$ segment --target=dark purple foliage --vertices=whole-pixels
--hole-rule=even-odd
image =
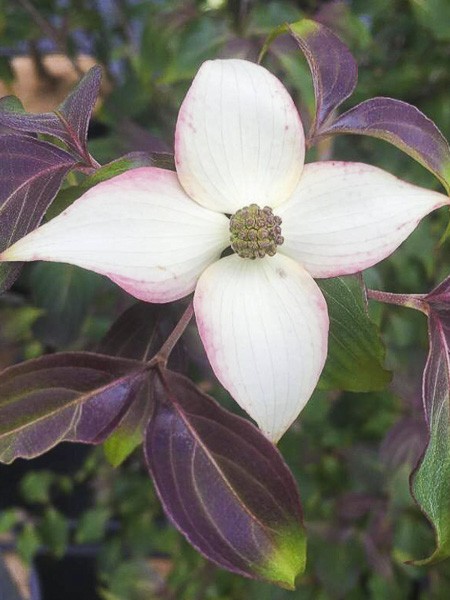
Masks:
[[[393,470],[404,464],[415,465],[420,457],[426,444],[427,438],[426,430],[424,421],[416,416],[405,416],[395,423],[386,435],[380,447],[380,458],[389,470]]]
[[[66,174],[75,166],[76,160],[65,151],[51,144],[27,136],[7,135],[0,135],[0,250],[3,250],[38,226],[53,199],[56,195]],[[4,290],[12,284],[20,269],[18,263],[0,263],[0,291]]]
[[[26,113],[19,110],[12,103],[10,98],[0,100],[0,125],[16,132],[38,134],[46,134],[57,138],[64,142],[77,158],[89,166],[92,166],[92,161],[87,148],[87,137],[88,127],[92,112],[100,90],[102,71],[100,66],[92,67],[71,94],[65,100],[55,112],[36,114]]]
[[[450,184],[450,150],[447,142],[441,132],[433,122],[415,107],[405,102],[391,98],[377,97],[363,102],[346,112],[327,126],[319,128],[317,135],[322,136],[339,133],[343,134],[347,133],[372,136],[389,142],[398,147],[418,161],[437,176],[448,189]]]
[[[426,295],[424,299],[428,304],[433,312],[437,312],[441,317],[445,317],[450,316],[450,277],[448,277],[442,282],[427,295]]]
[[[429,328],[430,350],[424,373],[423,387],[424,397],[425,414],[429,427],[434,413],[440,410],[439,403],[450,401],[450,276],[428,294],[423,300],[429,304]]]
[[[8,463],[18,457],[31,458],[43,453],[61,441],[75,441],[85,443],[101,443],[117,425],[148,375],[140,362],[83,352],[70,352],[44,356],[9,368],[0,373],[0,460]]]
[[[178,302],[167,305],[155,305],[143,302],[138,302],[125,311],[115,322],[100,345],[99,352],[116,356],[143,361],[148,361],[156,354],[170,334],[179,319],[184,308],[184,302]],[[113,438],[125,444],[123,452],[115,452],[113,457],[108,455],[110,461],[117,467],[131,452],[134,448],[142,442],[144,431],[151,417],[154,405],[153,397],[154,393],[153,379],[149,378],[144,382],[113,435]],[[172,368],[184,372],[187,367],[187,356],[181,339],[176,345],[169,358],[168,364]]]
[[[312,74],[316,103],[316,113],[309,137],[313,138],[318,130],[320,130],[336,108],[353,93],[357,80],[357,65],[355,60],[345,44],[333,33],[329,29],[317,22],[304,19],[289,27],[289,31],[296,41],[307,60]]]
[[[291,544],[297,551],[298,572],[302,567],[302,517],[299,496],[292,476],[278,451],[251,423],[224,410],[213,400],[201,392],[185,377],[170,371],[165,371],[155,377],[155,408],[153,417],[148,427],[145,448],[147,463],[168,516],[193,545],[208,558],[220,566],[245,576],[269,578],[265,570],[276,550],[292,536]]]
[[[137,302],[123,313],[114,323],[99,346],[98,351],[105,354],[148,362],[159,350],[179,320],[185,307],[185,302],[179,302],[163,305],[159,305],[142,302]],[[178,371],[186,370],[186,356],[182,342],[178,342],[169,359],[169,366]]]

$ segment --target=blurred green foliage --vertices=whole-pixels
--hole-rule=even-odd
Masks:
[[[405,561],[427,555],[433,546],[432,532],[409,496],[408,477],[424,443],[419,381],[427,348],[425,317],[404,309],[371,305],[372,319],[380,325],[387,348],[386,366],[396,373],[390,391],[369,394],[317,392],[294,427],[284,436],[280,448],[299,483],[309,535],[308,569],[295,594],[231,575],[206,562],[168,525],[137,451],[117,471],[108,465],[101,450],[93,450],[85,464],[70,476],[50,471],[31,471],[22,478],[17,491],[17,509],[14,505],[0,515],[0,531],[15,533],[19,554],[29,561],[42,546],[58,557],[78,544],[99,545],[98,578],[103,600],[150,600],[156,598],[195,600],[285,599],[294,598],[321,600],[443,599],[450,597],[450,571],[446,563],[427,569],[405,565]],[[0,0],[0,79],[12,82],[11,57],[18,53],[33,55],[39,67],[41,54],[53,50],[75,57],[80,51],[91,53],[103,65],[111,88],[96,116],[89,149],[101,164],[128,151],[171,151],[177,110],[195,72],[203,60],[220,56],[256,59],[265,37],[275,26],[307,16],[328,25],[349,45],[360,65],[359,85],[346,107],[375,95],[398,97],[416,105],[435,121],[448,138],[450,133],[450,6],[447,0],[353,0],[345,1],[159,0],[42,0],[35,2]],[[111,323],[130,302],[125,294],[99,277],[65,265],[29,265],[13,289],[0,300],[1,367],[40,354],[43,350],[93,348]],[[364,275],[369,286],[396,292],[425,292],[450,273],[449,241],[438,246],[449,216],[443,210],[429,217],[391,258]],[[330,157],[374,164],[417,184],[439,189],[439,183],[413,160],[387,144],[374,139],[347,136],[311,149],[309,159]],[[313,100],[310,76],[303,58],[294,43],[284,37],[276,42],[264,61],[289,87],[306,123],[311,119]],[[89,486],[95,503],[73,520],[55,505],[76,492],[81,484]]]

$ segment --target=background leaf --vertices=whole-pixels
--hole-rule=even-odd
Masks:
[[[414,12],[418,20],[423,27],[429,30],[437,41],[450,42],[450,5],[447,0],[410,0]]]
[[[57,138],[67,144],[68,148],[80,159],[88,165],[93,165],[87,147],[87,131],[92,112],[99,93],[102,73],[101,67],[97,66],[90,69],[74,90],[60,106],[56,111],[49,113],[34,114],[16,110],[9,99],[0,102],[0,125],[17,132],[46,134]]]
[[[103,283],[95,273],[70,265],[55,263],[41,262],[33,266],[30,278],[30,285],[32,285],[34,305],[43,312],[35,324],[33,329],[38,339],[51,348],[63,348],[78,338],[81,332],[84,321],[88,313],[95,294]]]
[[[80,336],[83,324],[91,305],[92,301],[102,282],[97,275],[89,271],[67,264],[41,262],[34,265],[30,277],[30,282],[34,305],[43,312],[33,328],[38,339],[48,347],[62,349],[74,341]]]
[[[169,517],[194,546],[208,558],[224,568],[246,576],[265,579],[293,590],[296,576],[303,571],[305,564],[305,538],[299,497],[293,478],[278,451],[257,428],[247,421],[224,410],[209,397],[202,393],[185,377],[170,371],[165,371],[155,376],[155,391],[157,398],[154,415],[148,426],[145,449],[147,463],[162,502]]]
[[[329,347],[327,360],[319,382],[321,388],[364,392],[384,389],[390,381],[391,375],[383,366],[385,351],[377,327],[370,319],[368,315],[360,279],[356,276],[346,276],[324,280],[319,280],[318,284],[322,291],[327,302],[330,320]]]

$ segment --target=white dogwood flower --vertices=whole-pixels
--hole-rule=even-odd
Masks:
[[[427,213],[450,202],[446,196],[408,184],[377,168],[365,164],[338,162],[320,162],[304,165],[305,139],[299,115],[284,85],[265,68],[243,60],[211,60],[202,65],[180,109],[175,134],[176,172],[155,168],[137,168],[93,187],[56,218],[24,237],[1,255],[3,261],[47,260],[71,263],[105,275],[138,299],[158,303],[174,301],[195,291],[194,306],[199,332],[217,378],[271,440],[277,441],[303,408],[313,392],[327,357],[328,317],[325,299],[313,279],[354,273],[370,267],[392,253]],[[231,245],[234,252],[222,258],[223,251]]]

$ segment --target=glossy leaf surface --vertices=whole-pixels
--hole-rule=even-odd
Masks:
[[[0,140],[0,250],[4,250],[14,242],[36,228],[42,219],[48,207],[56,195],[66,174],[75,166],[76,160],[65,151],[48,143],[27,136],[1,135]],[[20,264],[0,263],[0,291],[5,290],[15,279],[20,269]]]
[[[429,433],[429,443],[411,479],[413,495],[421,508],[432,524],[435,531],[436,549],[430,557],[417,562],[417,564],[428,564],[440,561],[450,556],[450,388],[450,278],[448,278],[423,299],[429,304],[429,353],[423,377],[423,395],[425,415]]]
[[[293,590],[296,576],[303,571],[305,562],[305,540],[299,496],[292,476],[277,449],[251,423],[224,410],[213,400],[201,392],[185,377],[170,371],[165,371],[155,377],[156,407],[147,431],[145,450],[148,466],[168,516],[193,545],[208,558],[222,567],[245,576],[264,579]]]
[[[88,353],[75,352],[49,355],[8,368],[0,374],[0,461],[11,462],[17,457],[32,458],[48,450],[61,441],[75,441],[85,443],[101,443],[118,423],[136,394],[146,375],[139,362]]]
[[[425,115],[415,107],[405,102],[391,98],[377,97],[363,102],[346,112],[328,126],[323,127],[319,132],[319,136],[341,133],[347,133],[372,136],[389,142],[411,156],[434,174],[442,183],[446,189],[450,192],[450,148],[445,138],[435,124]]]
[[[81,159],[91,166],[91,161],[87,147],[87,131],[92,112],[99,93],[102,73],[101,67],[97,66],[90,69],[74,90],[60,106],[56,111],[47,113],[33,114],[17,110],[18,106],[13,103],[8,97],[0,102],[0,125],[16,132],[46,134],[57,138],[66,143],[69,148]]]
[[[326,389],[335,389],[359,392],[374,391],[384,389],[390,381],[390,373],[383,366],[385,351],[377,327],[370,319],[368,315],[360,279],[356,276],[345,276],[336,278],[317,281],[327,302],[330,320],[329,347],[327,360],[319,382],[319,386]]]

